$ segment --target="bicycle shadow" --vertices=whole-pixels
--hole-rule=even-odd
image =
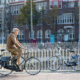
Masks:
[[[12,80],[12,78],[18,78],[23,75],[24,75],[24,77],[28,77],[33,76],[28,74],[25,75],[25,73],[13,73],[13,74],[2,76],[0,74],[0,79],[3,80]]]
[[[8,80],[10,78],[14,78],[18,76],[16,75],[4,75],[6,76],[0,75],[0,79],[4,79]]]
[[[67,74],[71,74],[80,73],[80,71],[58,71],[54,72],[51,73],[58,73]]]

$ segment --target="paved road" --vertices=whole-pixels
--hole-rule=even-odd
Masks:
[[[70,72],[59,72],[55,73],[39,73],[38,75],[32,76],[25,73],[14,73],[6,77],[2,78],[0,78],[0,80],[80,80],[80,73],[78,73],[72,72],[74,73]]]

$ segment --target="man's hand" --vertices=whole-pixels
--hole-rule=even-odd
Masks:
[[[21,47],[22,49],[26,49],[22,46]]]
[[[21,45],[21,49],[28,50],[22,46]]]

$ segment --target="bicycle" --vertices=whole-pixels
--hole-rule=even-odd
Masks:
[[[40,60],[32,56],[33,57],[28,58],[29,53],[32,53],[28,51],[27,54],[25,49],[24,53],[26,57],[21,56],[20,61],[20,62],[19,66],[23,68],[21,69],[25,69],[26,72],[31,75],[35,75],[39,73],[41,70],[41,64]],[[19,70],[19,68],[17,64],[16,63],[17,59],[13,58],[15,57],[7,56],[3,56],[3,54],[1,54],[0,57],[0,75],[2,76],[6,76],[10,74],[14,71],[18,72]],[[1,52],[4,52],[6,50],[1,50]]]
[[[64,66],[65,66],[76,71],[79,71],[80,69],[80,55],[78,54],[74,54],[73,55],[74,51],[68,51],[73,54],[69,55],[71,56],[66,59],[62,56],[60,52],[54,56],[48,59],[48,69],[51,71],[55,71],[59,70],[62,65],[64,64]]]

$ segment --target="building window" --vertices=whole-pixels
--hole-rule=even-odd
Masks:
[[[49,3],[50,7],[50,9],[55,6],[56,7],[61,7],[61,5],[63,4],[59,3],[59,0],[49,0],[50,5]],[[61,2],[62,1],[60,1],[60,2]]]
[[[14,12],[14,16],[16,13],[16,9]]]
[[[46,10],[47,6],[47,2],[38,2],[40,3],[36,3],[36,8],[39,12],[40,10],[40,5],[43,10]]]
[[[63,29],[59,29],[57,32],[57,41],[63,41],[64,30]]]
[[[1,0],[0,1],[0,6],[1,4]]]
[[[54,6],[58,7],[58,0],[55,0],[53,3]]]
[[[74,1],[70,1],[72,2],[68,2],[68,8],[74,8]]]
[[[33,30],[33,34],[30,33],[32,32],[29,32],[29,39],[31,39],[31,36],[33,36],[34,39],[34,32]]]
[[[21,10],[22,5],[18,5],[20,6],[13,6],[11,7],[11,11],[12,15],[18,15],[20,12],[20,8]]]
[[[37,33],[37,38],[42,38],[42,30],[38,30]]]
[[[20,40],[24,40],[24,35],[23,30],[21,30],[18,35],[18,39]]]
[[[1,25],[0,23],[0,27],[1,29]]]
[[[57,19],[57,24],[74,24],[74,17],[72,13],[65,13],[63,14],[58,16]]]
[[[50,5],[49,3],[50,7],[51,10],[52,7],[52,2],[53,4],[52,0],[49,0]]]
[[[16,12],[17,16],[19,13],[19,11],[17,9]]]
[[[74,40],[74,36],[75,38],[74,33],[74,29],[67,29],[69,38],[69,40]]]
[[[18,24],[14,24],[13,26],[14,28],[18,27]]]
[[[45,33],[45,38],[50,38],[51,32],[51,30],[46,30]]]
[[[62,8],[62,1],[59,1],[59,8]]]
[[[29,39],[31,39],[31,32],[29,32]]]

